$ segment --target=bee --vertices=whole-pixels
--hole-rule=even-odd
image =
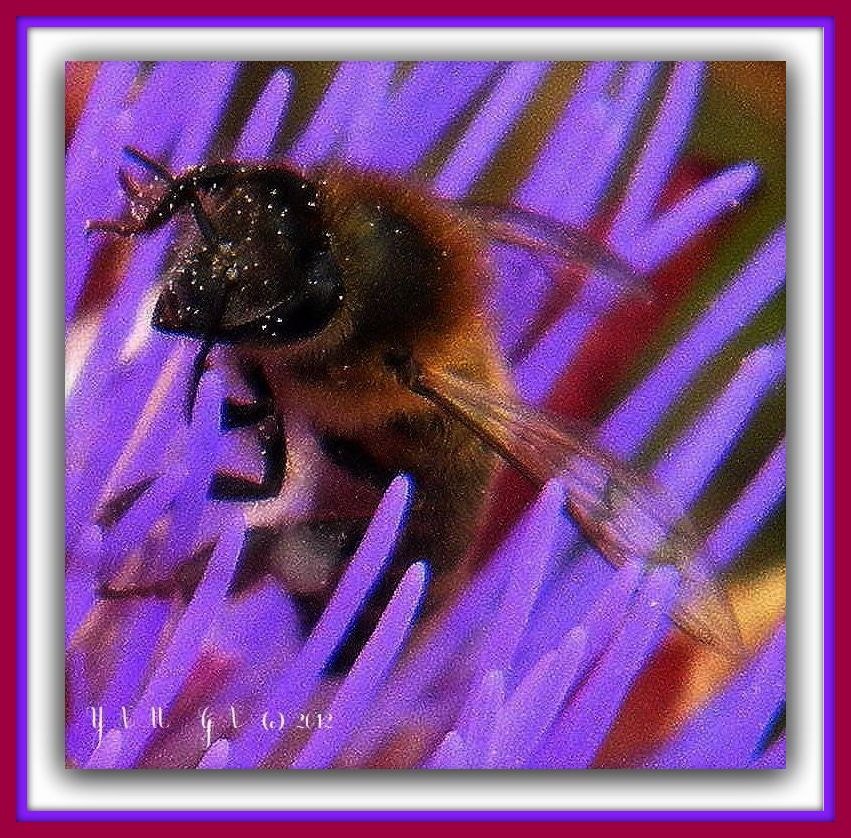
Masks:
[[[398,179],[335,165],[309,175],[288,164],[221,161],[175,173],[139,150],[128,147],[127,154],[156,177],[144,187],[123,170],[119,177],[138,210],[130,221],[91,221],[88,228],[127,236],[155,231],[179,214],[192,214],[188,243],[167,268],[152,317],[155,330],[201,341],[188,389],[188,415],[212,349],[221,344],[257,393],[255,403],[225,402],[222,419],[225,428],[258,425],[266,454],[264,479],[256,484],[228,472],[218,472],[210,487],[211,496],[243,502],[279,494],[287,473],[287,429],[297,423],[311,428],[333,459],[380,486],[400,471],[412,475],[416,489],[407,524],[376,607],[379,611],[409,563],[428,557],[434,580],[430,602],[441,602],[453,570],[462,564],[479,527],[498,467],[506,462],[537,488],[556,476],[565,488],[565,510],[610,563],[673,564],[680,573],[680,594],[670,613],[680,628],[727,656],[739,659],[744,651],[736,620],[721,588],[701,567],[702,544],[680,509],[657,484],[601,449],[591,433],[523,402],[514,391],[485,305],[492,274],[487,246],[495,241],[523,248],[541,260],[600,270],[629,289],[641,286],[629,267],[591,236],[521,209],[448,202]],[[244,584],[275,569],[286,534],[266,531],[260,549],[248,552],[239,569]]]

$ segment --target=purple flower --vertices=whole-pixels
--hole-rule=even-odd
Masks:
[[[245,598],[227,596],[247,527],[241,507],[207,500],[207,486],[219,461],[249,454],[219,432],[219,407],[229,385],[214,369],[204,375],[191,424],[183,418],[182,402],[196,347],[149,330],[150,308],[173,235],[171,227],[139,240],[119,272],[121,282],[95,306],[86,300],[106,272],[102,239],[83,234],[86,219],[120,216],[124,199],[114,179],[128,142],[178,169],[205,160],[243,67],[229,63],[104,64],[100,67],[67,151],[66,254],[67,397],[66,534],[67,755],[70,764],[95,768],[166,766],[212,768],[375,766],[446,768],[584,768],[597,764],[616,723],[624,726],[633,688],[669,648],[680,579],[673,567],[611,569],[563,513],[564,485],[551,481],[441,618],[415,629],[417,610],[429,586],[428,557],[408,569],[358,660],[344,678],[327,670],[366,598],[388,565],[414,491],[404,475],[391,483],[326,609],[306,638],[292,597],[270,582]],[[623,194],[608,223],[608,243],[640,273],[654,273],[750,196],[760,176],[754,164],[734,164],[698,184],[675,202],[666,193],[701,102],[705,68],[699,64],[589,64],[514,198],[521,205],[571,225],[590,226],[606,211],[613,184],[623,182]],[[460,125],[432,182],[437,193],[456,200],[470,193],[549,72],[543,63],[421,63],[402,76],[391,63],[341,63],[324,96],[288,154],[305,167],[333,158],[403,176],[411,173]],[[599,426],[603,445],[626,461],[637,457],[716,357],[781,293],[785,279],[785,230],[780,227],[767,238]],[[781,622],[738,671],[726,670],[659,742],[634,752],[629,765],[666,768],[775,768],[784,766],[785,633]],[[530,343],[528,335],[547,303],[551,280],[536,262],[497,248],[498,282],[490,304],[520,392],[530,403],[545,403],[587,342],[622,301],[603,276],[588,276],[571,304]],[[686,510],[694,506],[786,372],[783,339],[756,348],[686,423],[650,470]],[[732,566],[784,499],[785,443],[779,439],[769,457],[728,504],[706,540],[715,573]],[[294,77],[280,69],[258,97],[231,152],[238,159],[269,156],[293,95]],[[97,593],[103,582],[175,577],[205,544],[215,544],[186,597],[103,601]],[[103,506],[117,497],[125,503],[105,524]]]

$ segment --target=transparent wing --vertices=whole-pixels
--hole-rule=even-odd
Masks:
[[[672,564],[680,573],[679,596],[669,614],[683,630],[729,657],[739,659],[745,654],[738,623],[724,592],[710,574],[701,567],[705,549],[684,512],[663,488],[596,446],[587,431],[569,427],[565,422],[505,394],[492,392],[485,387],[446,370],[416,368],[410,383],[411,388],[462,422],[537,487],[554,477],[558,477],[566,489],[566,507],[586,536],[613,566],[619,567],[629,560],[637,560],[646,566]]]
[[[484,234],[488,239],[520,248],[539,258],[547,265],[547,259],[552,260],[552,267],[575,266],[602,273],[611,281],[631,294],[646,297],[647,293],[641,275],[603,243],[581,228],[561,222],[519,207],[463,202],[461,206],[482,228]]]

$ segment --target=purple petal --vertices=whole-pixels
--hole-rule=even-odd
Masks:
[[[455,731],[450,731],[441,742],[430,759],[423,767],[427,769],[437,770],[458,769],[467,769],[475,766],[468,761],[466,745],[460,735]]]
[[[742,364],[739,370],[722,393],[700,419],[661,459],[653,471],[655,477],[677,497],[688,504],[697,496],[731,446],[766,393],[777,384],[785,372],[785,340],[754,351]]]
[[[548,64],[540,62],[519,62],[509,66],[497,84],[435,179],[433,185],[436,192],[448,198],[459,198],[465,195],[489,162],[522,111],[527,106],[541,79],[549,68]]]
[[[547,741],[530,760],[529,766],[540,768],[584,768],[589,766],[606,735],[628,690],[653,648],[657,628],[664,618],[664,611],[673,599],[676,587],[676,572],[671,568],[665,567],[654,571],[640,592],[636,603],[613,643],[554,727]]]
[[[227,739],[219,739],[211,745],[197,765],[197,769],[202,770],[221,770],[227,767],[229,751],[229,744]]]
[[[116,729],[112,729],[104,734],[103,739],[93,753],[85,765],[85,769],[111,769],[115,768],[118,755],[120,751],[122,740],[122,735],[120,730]]]
[[[255,106],[242,132],[233,154],[236,160],[253,159],[262,159],[267,157],[273,146],[279,127],[288,107],[292,84],[291,73],[284,71],[277,71],[270,79]]]
[[[168,647],[141,697],[131,718],[131,725],[125,733],[120,756],[115,767],[131,767],[141,755],[155,729],[146,722],[151,707],[167,708],[178,694],[197,658],[202,640],[218,609],[224,602],[244,537],[243,521],[237,520],[225,529],[212,555],[203,578],[194,596],[177,625]]]
[[[288,719],[301,709],[319,683],[325,667],[344,640],[355,619],[364,606],[369,594],[378,582],[394,550],[410,504],[413,486],[409,478],[397,477],[387,490],[355,555],[352,559],[322,616],[296,658],[281,677],[264,686],[260,702],[272,699]],[[231,764],[236,767],[257,765],[275,748],[275,742],[258,742],[255,737],[243,736],[232,742]]]
[[[525,630],[530,612],[536,600],[545,571],[553,557],[556,531],[562,517],[565,497],[561,485],[554,481],[547,484],[539,496],[533,509],[524,521],[529,523],[514,533],[506,548],[505,558],[512,570],[508,578],[505,592],[493,622],[503,628],[493,632],[481,650],[478,669],[481,674],[494,669],[504,670],[509,668],[521,636]]]
[[[653,371],[617,408],[601,428],[600,435],[613,452],[627,458],[633,455],[699,371],[729,340],[748,324],[755,314],[780,291],[785,281],[785,228],[781,228],[771,236],[677,345],[669,351]]]
[[[523,680],[503,708],[494,735],[492,768],[522,768],[548,730],[578,675],[580,662],[585,654],[585,632],[579,627],[569,633],[557,650],[541,658],[533,669]]]
[[[786,461],[785,439],[777,446],[756,476],[728,510],[721,522],[717,525],[707,543],[707,554],[713,561],[716,569],[721,569],[732,562],[761,527],[785,495]]]
[[[357,726],[359,720],[378,692],[412,628],[414,619],[425,592],[427,581],[427,569],[422,562],[409,568],[398,587],[372,635],[344,681],[329,709],[331,725],[328,729],[316,731],[293,763],[292,768],[321,768],[328,767]]]
[[[494,669],[483,676],[477,689],[470,689],[467,701],[458,718],[457,732],[464,742],[467,762],[475,766],[485,766],[490,764],[491,743],[494,735],[501,707],[504,701],[505,687],[503,672]]]

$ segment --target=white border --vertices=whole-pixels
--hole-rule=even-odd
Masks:
[[[345,29],[153,29],[30,28],[28,44],[29,102],[29,418],[28,765],[29,808],[41,810],[132,810],[427,809],[490,810],[821,809],[823,789],[822,564],[822,213],[822,34],[820,29],[741,28],[681,29],[358,29],[355,36]],[[62,634],[62,612],[54,595],[63,567],[55,533],[64,517],[54,487],[62,443],[54,428],[61,413],[61,374],[53,376],[59,339],[48,307],[60,305],[62,214],[56,208],[58,186],[64,181],[59,143],[64,131],[55,88],[65,60],[111,58],[178,59],[503,58],[606,58],[770,59],[787,61],[797,112],[790,114],[790,220],[791,300],[789,393],[790,471],[797,467],[790,492],[790,586],[797,604],[790,618],[790,691],[789,718],[790,768],[776,772],[453,772],[123,772],[78,772],[63,769],[61,719],[57,710],[64,685],[54,648]]]

